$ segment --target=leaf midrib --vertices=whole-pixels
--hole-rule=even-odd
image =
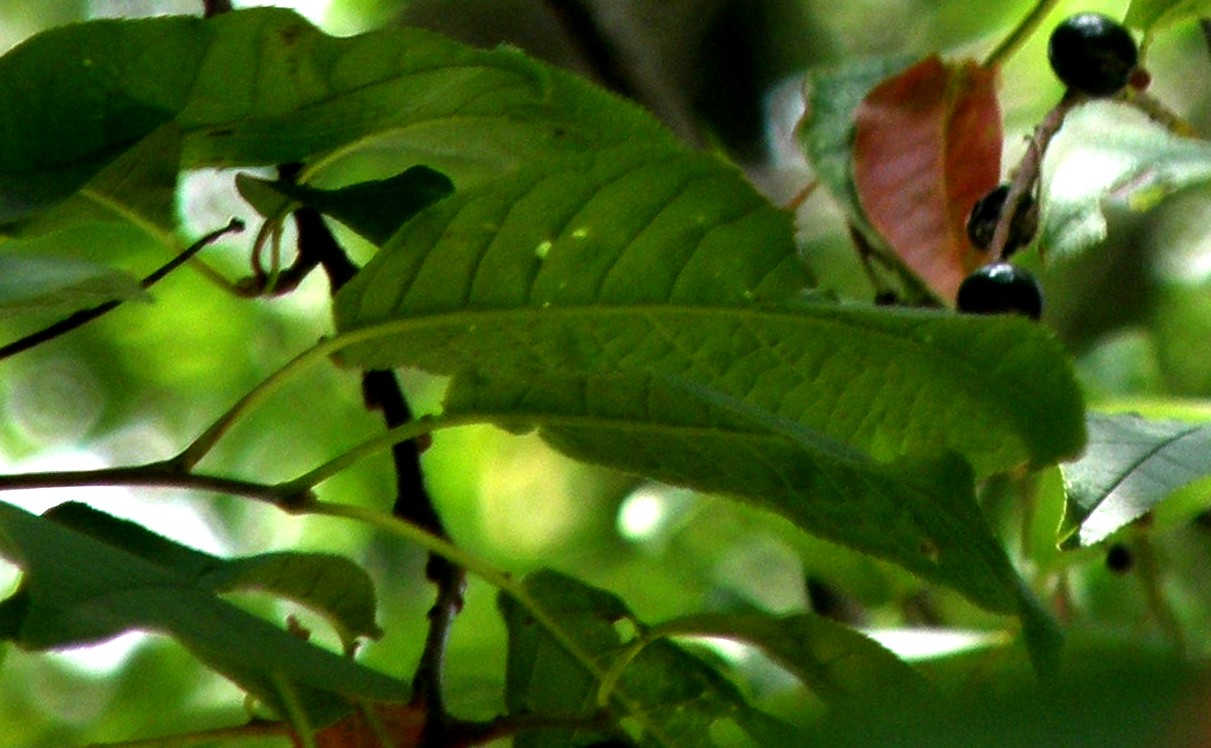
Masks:
[[[673,316],[692,316],[706,318],[723,318],[732,322],[748,320],[745,324],[758,324],[760,319],[845,330],[858,330],[879,340],[881,346],[898,348],[922,359],[935,359],[940,354],[946,354],[947,370],[961,374],[955,380],[973,382],[972,392],[986,382],[988,373],[951,350],[934,348],[929,343],[906,336],[903,330],[886,330],[877,325],[861,324],[857,318],[833,314],[816,315],[790,309],[689,305],[666,303],[612,304],[592,303],[548,307],[460,309],[428,313],[418,312],[408,318],[361,324],[340,334],[342,348],[400,334],[432,328],[461,325],[473,327],[484,322],[537,322],[556,314],[565,320],[580,317],[624,318],[629,317],[647,317],[652,328],[672,343],[657,320]],[[1013,395],[1014,407],[1029,408],[1038,417],[1046,417],[1046,407],[1035,405],[1032,390],[1011,381],[1002,384]],[[947,319],[941,316],[927,317],[928,312],[920,312],[918,322],[922,324]]]

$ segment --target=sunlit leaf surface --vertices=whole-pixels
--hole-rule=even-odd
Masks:
[[[1080,460],[1062,465],[1067,491],[1067,507],[1060,533],[1061,540],[1068,548],[1095,544],[1145,514],[1178,489],[1211,473],[1211,429],[1195,424],[1173,421],[1155,421],[1128,414],[1116,415],[1089,414],[1089,444]]]
[[[1139,111],[1117,102],[1088,102],[1071,112],[1047,151],[1043,187],[1040,245],[1043,250],[1061,257],[1085,250],[1104,240],[1107,232],[1106,212],[1112,209],[1145,211],[1179,190],[1211,181],[1211,145],[1207,141],[1174,135]]]

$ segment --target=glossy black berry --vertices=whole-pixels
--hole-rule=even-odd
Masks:
[[[1070,17],[1056,27],[1049,40],[1048,54],[1051,67],[1062,83],[1074,90],[1092,97],[1106,97],[1115,95],[1127,85],[1138,62],[1138,51],[1135,41],[1127,30],[1112,19],[1097,13],[1083,13]]]
[[[987,251],[990,247],[1007,198],[1010,190],[1010,184],[1002,184],[991,191],[974,204],[970,213],[966,227],[969,240],[978,249]],[[1031,241],[1036,233],[1038,224],[1038,215],[1033,196],[1027,194],[1020,204],[1009,227],[1009,234],[1001,255],[1006,258]]]
[[[1038,320],[1041,316],[1043,303],[1041,287],[1033,275],[1028,271],[1008,263],[995,263],[981,267],[966,278],[959,287],[956,299],[956,306],[960,312],[979,314],[995,314],[1016,313]]]

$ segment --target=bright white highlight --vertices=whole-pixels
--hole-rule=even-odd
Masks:
[[[962,630],[893,628],[866,630],[863,633],[902,659],[909,661],[916,661],[946,657],[1007,642],[1009,637],[1003,632],[967,631]]]

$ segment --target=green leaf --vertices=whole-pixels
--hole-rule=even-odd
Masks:
[[[43,516],[191,578],[200,587],[217,592],[256,590],[295,601],[323,615],[332,623],[347,650],[352,651],[358,637],[380,638],[382,633],[375,620],[376,598],[373,582],[363,569],[344,557],[324,553],[276,552],[231,559],[224,559],[185,547],[154,534],[136,524],[115,519],[79,503],[67,503],[54,508]]]
[[[1065,353],[1045,330],[1017,319],[961,317],[945,313],[832,305],[789,298],[810,281],[800,265],[786,215],[767,204],[736,173],[708,157],[687,152],[661,156],[625,148],[517,174],[488,189],[461,191],[413,219],[336,297],[337,329],[353,335],[339,358],[345,364],[368,368],[414,366],[445,374],[478,369],[509,372],[523,378],[536,371],[578,376],[622,371],[662,373],[684,378],[798,422],[882,458],[958,451],[983,475],[1028,463],[1041,466],[1076,453],[1083,443],[1082,405]]]
[[[381,170],[424,162],[462,182],[516,168],[539,156],[573,152],[631,141],[668,145],[674,138],[649,115],[567,73],[557,71],[509,49],[475,50],[427,32],[397,27],[345,39],[326,36],[291,11],[263,8],[225,14],[210,20],[180,16],[133,20],[103,20],[53,29],[29,40],[0,59],[0,110],[8,113],[0,124],[0,224],[31,215],[69,197],[115,159],[162,125],[175,121],[185,139],[181,168],[309,162],[309,177],[361,155],[372,155]]]
[[[98,172],[72,196],[39,213],[0,226],[0,233],[19,238],[29,238],[81,224],[94,223],[129,223],[138,227],[163,244],[176,245],[176,191],[181,157],[182,137],[179,129],[172,122],[158,128],[117,157]]]
[[[236,184],[241,193],[262,215],[269,216],[279,212],[285,207],[281,198],[313,208],[340,221],[375,245],[382,245],[406,222],[427,206],[448,196],[453,190],[453,185],[447,177],[426,167],[416,166],[388,179],[365,182],[334,190],[324,190],[287,182],[260,180],[245,174],[238,175]],[[264,194],[263,187],[279,196],[278,206]]]
[[[939,698],[919,700],[886,700],[866,703],[866,708],[832,712],[800,732],[800,745],[836,748],[865,748],[891,746],[898,748],[1022,748],[1033,745],[1054,748],[1137,748],[1141,746],[1171,745],[1173,731],[1189,723],[1178,705],[1203,693],[1198,669],[1158,647],[1127,650],[1119,646],[1088,647],[1074,654],[1058,680],[1046,682],[1018,676],[999,667],[992,675],[979,669],[949,674],[951,686]],[[1199,745],[1199,738],[1190,742],[1176,741],[1176,745]]]
[[[196,19],[166,18],[153,21],[105,21],[61,27],[27,41],[0,59],[0,111],[7,113],[0,128],[0,224],[23,218],[69,197],[109,164],[171,119],[183,104],[195,72],[200,40],[188,30],[200,24]]]
[[[1152,208],[1164,198],[1184,188],[1211,182],[1211,142],[1175,136],[1134,108],[1115,102],[1088,102],[1070,113],[1048,149],[1045,166],[1041,224],[1041,248],[1057,255],[1071,255],[1104,241],[1107,231],[1105,209],[1112,207],[1141,211]]]
[[[1142,29],[1149,34],[1180,22],[1211,14],[1211,3],[1207,0],[1132,0],[1123,22],[1130,27]]]
[[[705,613],[690,615],[662,623],[653,629],[650,635],[726,638],[755,646],[823,698],[830,701],[858,703],[865,699],[895,695],[902,698],[925,694],[930,686],[919,673],[879,644],[848,627],[820,616],[805,614],[778,616],[756,612],[744,613]]]
[[[449,413],[474,412],[514,430],[536,426],[545,440],[570,456],[699,490],[726,494],[782,515],[804,530],[895,563],[928,580],[957,589],[974,602],[992,611],[1022,616],[1039,636],[1032,643],[1041,662],[1053,656],[1048,630],[1053,626],[1025,589],[976,505],[970,468],[953,455],[931,460],[903,460],[890,464],[878,463],[859,451],[756,406],[666,377],[604,375],[580,381],[533,373],[526,379],[487,379],[465,375],[454,380],[447,405]]]
[[[1147,420],[1131,414],[1111,415],[1090,413],[1088,417],[1089,442],[1082,458],[1062,466],[1067,493],[1066,512],[1060,531],[1061,544],[1066,549],[1094,545],[1151,510],[1176,490],[1211,474],[1211,428],[1183,422]]]
[[[139,279],[119,270],[92,262],[28,254],[0,254],[0,319],[28,313],[67,314],[108,302],[145,297],[145,291],[141,288]]]
[[[176,544],[131,523],[105,515],[80,504],[64,504],[41,518],[7,504],[0,503],[0,553],[25,571],[21,588],[0,605],[0,635],[27,649],[42,650],[101,641],[128,630],[151,630],[171,635],[209,666],[283,714],[283,687],[301,706],[312,724],[323,725],[349,711],[343,695],[370,700],[403,700],[408,695],[408,685],[310,644],[243,611],[215,595],[216,587],[260,585],[289,593],[293,591],[312,605],[339,592],[335,584],[351,578],[351,565],[336,564],[323,557],[313,561],[303,575],[285,580],[300,569],[280,555],[268,562],[249,559],[225,569],[226,562]],[[314,593],[303,590],[309,573],[318,586]],[[359,595],[356,579],[347,594]],[[328,609],[348,607],[339,601]],[[314,566],[326,567],[318,575]]]
[[[498,601],[509,633],[505,698],[509,714],[590,719],[597,713],[597,695],[608,667],[625,654],[629,640],[623,636],[643,628],[620,598],[553,571],[545,570],[528,575],[522,583],[529,603],[543,611],[539,621],[512,597],[502,594]],[[707,664],[671,642],[659,641],[646,646],[625,668],[610,694],[610,705],[619,717],[636,726],[643,746],[710,746],[707,736],[713,724],[731,719],[755,738],[787,737],[780,724],[750,707],[734,685]],[[593,730],[554,729],[528,731],[518,736],[514,745],[524,748],[564,746],[592,739]]]
[[[838,202],[850,223],[860,229],[867,240],[886,247],[886,243],[870,223],[861,204],[854,178],[853,151],[855,132],[855,114],[860,104],[877,84],[903,71],[914,61],[912,57],[898,55],[857,60],[839,67],[810,71],[806,80],[807,114],[799,131],[801,143],[820,180]]]

